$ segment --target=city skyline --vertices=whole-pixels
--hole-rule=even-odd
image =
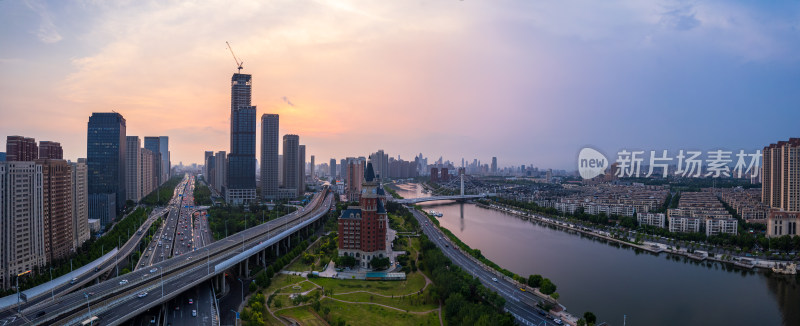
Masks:
[[[0,16],[10,27],[0,33],[0,42],[13,45],[0,48],[0,127],[8,133],[61,142],[65,158],[85,157],[86,134],[80,129],[92,112],[119,111],[130,123],[129,135],[163,134],[173,138],[172,163],[201,163],[204,149],[228,149],[229,99],[227,79],[236,69],[224,41],[228,41],[244,65],[243,73],[254,75],[253,103],[259,103],[257,114],[272,113],[282,115],[280,134],[300,133],[312,154],[322,159],[365,155],[379,148],[408,160],[419,153],[454,160],[477,157],[486,163],[496,156],[499,166],[530,164],[544,168],[573,169],[578,150],[588,145],[611,155],[621,148],[664,149],[757,149],[775,139],[788,139],[800,114],[795,105],[799,100],[800,66],[794,54],[800,47],[796,4],[702,3],[585,3],[557,4],[514,2],[499,4],[452,2],[419,5],[340,2],[325,4],[295,3],[285,6],[255,3],[232,6],[214,2],[193,5],[144,3],[111,5],[32,2],[0,2]],[[377,109],[386,123],[371,124]],[[758,124],[772,125],[755,131]]]

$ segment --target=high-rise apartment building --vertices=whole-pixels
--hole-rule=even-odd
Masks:
[[[492,174],[496,174],[498,172],[497,169],[497,157],[492,157],[491,166],[491,172]]]
[[[266,200],[275,200],[278,196],[278,171],[279,165],[278,161],[279,139],[279,114],[263,114],[261,118],[261,131],[262,135],[261,140],[261,177],[262,197]]]
[[[762,201],[771,207],[785,211],[800,211],[800,138],[792,138],[788,141],[781,141],[764,147],[763,154]]]
[[[86,159],[82,158],[75,162],[70,162],[71,184],[72,212],[72,223],[73,237],[75,241],[73,245],[73,250],[77,251],[90,237],[88,222],[88,197]]]
[[[228,168],[226,152],[224,151],[218,151],[214,158],[215,180],[214,189],[220,194],[222,194],[227,184],[227,166]]]
[[[299,135],[288,134],[283,136],[283,178],[284,184],[283,188],[288,189],[294,189],[296,194],[300,194],[300,176],[299,155]]]
[[[371,259],[388,257],[386,233],[388,228],[387,213],[385,206],[386,197],[382,187],[374,172],[372,163],[368,163],[363,178],[362,190],[359,199],[359,206],[352,206],[343,211],[338,221],[338,252],[339,256],[352,256],[358,261],[360,267],[369,267]]]
[[[38,157],[38,148],[35,139],[21,136],[7,136],[6,149],[6,161],[35,161]]]
[[[362,185],[364,180],[365,160],[349,157],[346,161],[346,170],[347,170],[345,182],[345,192],[348,201],[357,201],[359,198],[362,191]]]
[[[762,169],[762,202],[772,208],[767,219],[767,236],[772,237],[786,235],[794,236],[799,235],[798,226],[800,222],[800,138],[791,138],[787,141],[780,141],[764,147]]]
[[[125,170],[126,176],[126,188],[127,200],[131,200],[135,202],[139,202],[145,194],[142,194],[142,189],[140,185],[142,180],[139,179],[141,174],[142,157],[141,154],[141,142],[138,136],[126,136],[126,166]]]
[[[209,165],[208,163],[210,158],[213,158],[215,152],[211,151],[205,151],[204,153],[203,166],[202,173],[207,183],[208,181],[209,183]]]
[[[43,211],[43,233],[46,261],[50,263],[67,258],[73,250],[74,244],[72,192],[71,181],[72,177],[69,164],[65,160],[55,159],[37,159],[36,164],[41,166],[42,171]]]
[[[139,148],[139,154],[140,158],[138,163],[139,163],[136,186],[140,195],[140,200],[157,189],[157,185],[154,181],[158,178],[154,177],[156,170],[156,166],[161,164],[153,154],[151,151],[145,148]]]
[[[39,146],[39,159],[63,159],[63,150],[59,142],[47,141],[40,141]]]
[[[115,218],[116,213],[123,210],[126,198],[125,168],[126,160],[126,122],[122,115],[115,112],[109,113],[93,113],[88,122],[87,153],[88,181],[88,189],[90,196],[89,216],[93,219],[99,219],[103,228]],[[114,214],[107,214],[114,211]],[[113,198],[113,202],[109,199]]]
[[[159,151],[161,155],[161,177],[162,183],[166,182],[171,176],[171,166],[169,146],[169,136],[158,136],[159,144]]]
[[[299,171],[298,190],[297,197],[301,196],[305,193],[306,185],[306,145],[298,145],[298,169]]]
[[[369,160],[373,165],[375,172],[376,177],[383,178],[387,178],[389,171],[389,158],[387,154],[381,149],[374,153],[369,156]]]
[[[14,277],[20,273],[45,264],[46,260],[44,245],[44,222],[43,209],[42,166],[32,161],[9,161],[0,163],[0,211],[3,215],[0,219],[0,283],[3,289],[9,289],[13,283]]]
[[[284,168],[283,163],[284,165],[283,155],[279,153],[278,158],[278,182],[279,188],[284,188],[284,178],[283,180],[284,172]]]
[[[230,152],[228,156],[227,179],[227,186],[224,193],[226,201],[235,204],[245,204],[255,200],[256,190],[255,164],[256,140],[256,107],[251,105],[252,75],[236,73],[232,75],[231,84],[230,143]]]
[[[337,176],[337,171],[338,173],[337,166],[337,162],[335,158],[331,158],[330,161],[329,165],[329,169],[331,180],[332,181],[336,180]],[[332,184],[334,183],[332,182],[331,182]]]

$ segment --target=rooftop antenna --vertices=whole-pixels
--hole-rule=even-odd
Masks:
[[[243,61],[239,61],[237,57],[235,55],[228,41],[226,41],[226,44],[232,55],[234,59],[237,66],[238,72],[241,73]]]

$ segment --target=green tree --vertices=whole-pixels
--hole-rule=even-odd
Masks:
[[[597,318],[594,313],[588,311],[584,313],[584,318],[589,325],[592,325],[596,323],[597,319]]]
[[[537,274],[533,275],[530,275],[527,282],[528,285],[535,288],[540,287],[542,282],[543,278],[541,275]]]
[[[385,257],[381,258],[375,257],[377,258],[373,258],[370,262],[370,266],[375,269],[379,270],[383,270],[389,267],[390,265],[390,259]]]
[[[548,278],[544,278],[541,283],[540,290],[543,294],[549,295],[555,293],[557,288],[556,285],[551,282]]]

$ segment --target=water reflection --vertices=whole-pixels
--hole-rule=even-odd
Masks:
[[[571,231],[567,233],[560,227],[535,221],[525,221],[514,215],[478,207],[471,203],[431,202],[421,204],[426,210],[433,209],[445,214],[440,220],[441,225],[451,230],[463,241],[500,265],[520,275],[541,274],[557,283],[562,302],[573,313],[593,312],[612,325],[623,325],[623,315],[628,315],[628,325],[800,325],[800,277],[777,275],[772,273],[742,269],[732,265],[691,259],[683,256],[664,254],[659,255]],[[420,185],[400,185],[398,193],[407,198],[425,196]]]

